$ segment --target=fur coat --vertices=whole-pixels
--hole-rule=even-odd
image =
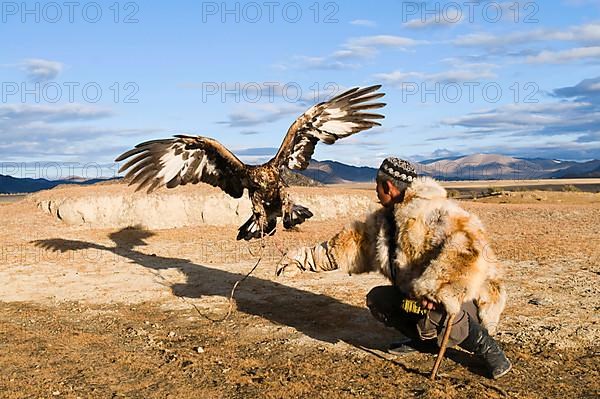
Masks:
[[[355,222],[326,242],[298,252],[295,258],[296,266],[303,270],[330,270],[340,268],[351,274],[375,271],[379,271],[391,280],[395,276],[394,284],[408,296],[417,299],[426,298],[434,302],[443,304],[448,313],[458,313],[463,302],[474,300],[477,306],[481,322],[491,334],[495,333],[501,313],[506,303],[506,292],[501,280],[501,265],[495,257],[486,238],[482,224],[478,218],[464,210],[455,202],[447,198],[446,190],[431,178],[423,177],[415,180],[406,191],[403,202],[395,204],[393,209],[381,209],[369,215],[365,221]],[[389,261],[390,242],[396,247],[392,265]],[[396,237],[390,237],[390,225],[394,221],[396,226]]]

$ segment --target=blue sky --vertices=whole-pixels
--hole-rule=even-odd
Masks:
[[[583,0],[541,1],[420,2],[382,1],[371,4],[363,1],[189,2],[73,2],[73,6],[49,2],[2,2],[0,21],[3,49],[0,53],[0,160],[6,163],[0,173],[13,173],[17,162],[62,162],[109,165],[118,154],[140,141],[183,133],[216,137],[248,163],[261,162],[272,156],[292,121],[312,104],[348,87],[381,83],[386,91],[383,126],[341,141],[332,146],[318,145],[314,159],[335,159],[350,164],[376,166],[384,156],[395,155],[415,160],[481,152],[515,156],[586,160],[600,157],[600,2]]]

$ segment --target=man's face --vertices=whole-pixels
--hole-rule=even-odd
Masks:
[[[385,207],[392,207],[395,203],[403,201],[405,192],[407,187],[406,185],[403,185],[399,188],[389,181],[383,180],[377,180],[377,184],[376,189],[378,198],[380,203]]]
[[[391,191],[389,182],[385,181],[377,181],[376,192],[377,190],[377,196],[379,201],[384,207],[388,207],[393,204],[393,196]]]

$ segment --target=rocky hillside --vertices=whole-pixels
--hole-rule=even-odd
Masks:
[[[291,171],[288,169],[284,169],[283,180],[290,186],[298,186],[309,187],[324,186],[323,182],[314,179],[308,176],[295,172]]]
[[[360,167],[349,165],[334,161],[321,161],[311,160],[307,169],[298,173],[315,180],[326,184],[356,182],[369,182],[374,180],[378,169],[364,166]]]

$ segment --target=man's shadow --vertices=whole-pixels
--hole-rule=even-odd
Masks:
[[[325,295],[290,287],[270,280],[250,276],[237,288],[235,296],[238,311],[262,317],[278,324],[289,326],[317,340],[332,343],[343,341],[351,345],[368,349],[385,349],[390,341],[398,335],[392,330],[385,327],[372,318],[367,308],[354,306]],[[245,276],[239,274],[195,264],[186,259],[148,255],[135,249],[147,245],[144,240],[155,234],[151,232],[137,229],[127,228],[109,234],[109,238],[114,242],[116,246],[106,246],[94,243],[74,240],[56,239],[37,240],[32,243],[43,249],[61,252],[92,249],[100,251],[107,251],[127,259],[134,263],[155,271],[166,269],[177,269],[185,275],[187,282],[170,284],[171,292],[177,296],[187,298],[200,298],[204,296],[218,296],[228,299],[234,283]]]

